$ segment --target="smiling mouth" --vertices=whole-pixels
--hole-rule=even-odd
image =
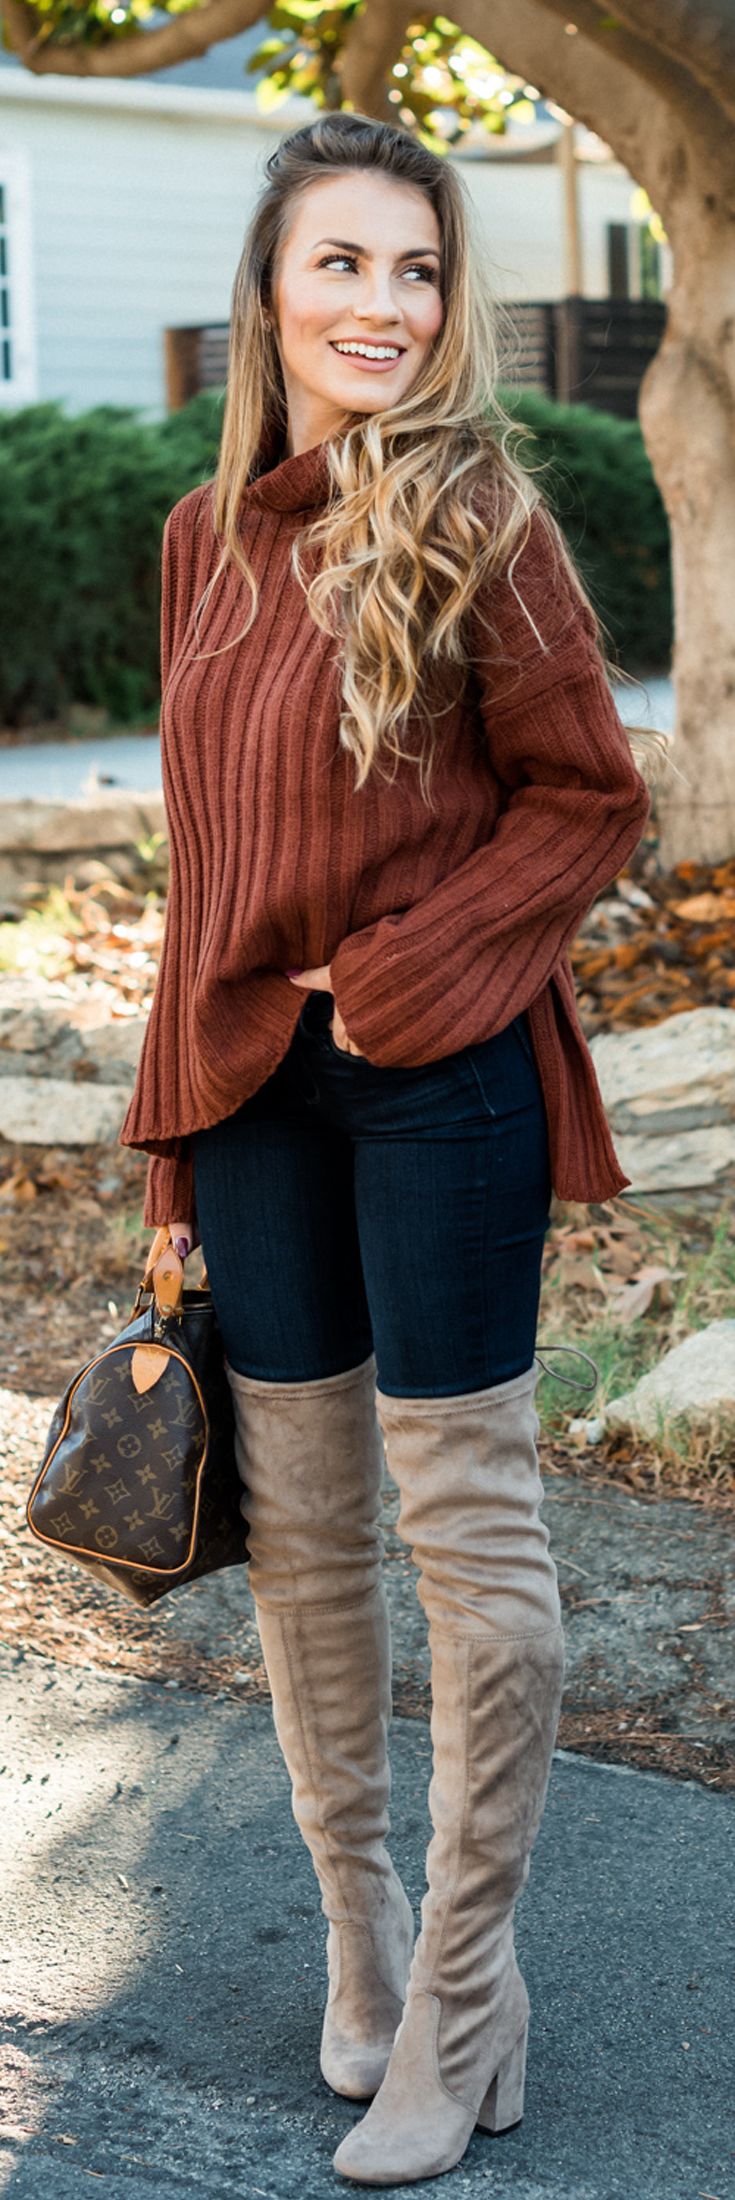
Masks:
[[[372,344],[366,341],[338,340],[331,340],[331,346],[342,356],[363,358],[374,360],[397,362],[406,348],[392,343],[382,344]]]

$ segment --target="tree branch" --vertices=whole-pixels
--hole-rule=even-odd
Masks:
[[[48,42],[46,20],[32,4],[32,0],[1,0],[0,10],[11,40],[13,51],[31,73],[110,78],[134,77],[202,55],[212,46],[256,24],[263,17],[263,0],[214,0],[174,18],[162,27],[123,38],[113,37],[102,44]]]
[[[664,86],[655,80],[652,54],[625,34],[626,51],[614,53],[598,19],[594,0],[576,0],[574,19],[583,35],[565,39],[557,18],[566,23],[574,0],[460,0],[455,15],[462,27],[491,49],[513,73],[524,73],[537,82],[542,77],[551,94],[616,148],[622,161],[638,174],[631,156],[631,139],[650,128],[652,103],[639,79],[644,70],[633,68],[634,61],[644,62],[659,97]],[[352,22],[338,65],[343,95],[360,111],[391,116],[386,80],[414,11],[409,0],[371,0]],[[669,90],[682,90],[675,64],[659,64],[658,77],[670,66]],[[663,122],[667,111],[660,97],[660,117]]]
[[[392,105],[387,98],[389,74],[405,40],[406,30],[416,11],[410,0],[368,0],[368,4],[354,16],[336,64],[344,100],[350,100],[358,111],[395,121]]]
[[[565,36],[558,25],[561,13],[581,26],[591,0],[578,0],[572,19],[563,0],[459,0],[455,13],[463,28],[484,44],[508,70],[525,77],[608,143],[621,162],[648,191],[655,208],[670,227],[675,217],[680,192],[686,185],[689,155],[696,158],[700,188],[722,196],[732,164],[731,134],[723,114],[708,103],[706,127],[698,114],[698,102],[707,98],[693,85],[685,114],[675,112],[663,88],[640,78],[631,63],[612,53],[606,40],[590,38],[580,26],[575,36]]]
[[[619,9],[616,0],[612,0],[617,23],[608,11],[605,0],[574,0],[573,21],[578,31],[602,52],[608,53],[665,96],[671,108],[704,131],[710,129],[718,115],[735,112],[735,82],[729,84],[725,75],[717,81],[715,92],[707,90],[693,78],[691,69],[665,50],[666,42],[651,31],[650,36],[630,7]],[[542,5],[566,25],[570,22],[569,10],[570,0],[541,0]],[[659,0],[652,0],[653,13],[657,12]],[[632,24],[632,31],[624,27],[624,18]]]
[[[457,16],[463,28],[489,48],[498,61],[511,72],[523,76],[608,142],[634,174],[631,156],[637,148],[651,100],[626,68],[609,54],[591,47],[583,36],[565,37],[545,0],[458,0]]]
[[[634,0],[613,0],[613,13],[647,43],[656,44],[678,62],[720,101],[725,91],[729,100],[735,105],[735,13],[731,0]]]

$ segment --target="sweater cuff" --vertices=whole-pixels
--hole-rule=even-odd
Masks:
[[[402,958],[401,929],[410,911],[386,916],[345,937],[330,960],[331,990],[349,1036],[376,1066],[411,1066],[410,1015],[408,1010],[397,1017],[395,1013],[399,965]],[[430,1058],[423,1054],[417,1057],[417,1064]],[[447,1051],[442,1041],[437,1052]]]
[[[152,1156],[148,1163],[143,1213],[144,1226],[154,1228],[172,1221],[189,1221],[192,1228],[192,1250],[201,1244],[196,1213],[193,1158],[188,1149],[189,1142],[183,1138],[180,1143],[183,1150],[178,1156]]]

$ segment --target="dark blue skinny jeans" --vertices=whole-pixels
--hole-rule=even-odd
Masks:
[[[233,1114],[192,1135],[196,1204],[202,1248],[226,1355],[234,1369],[269,1381],[309,1381],[354,1367],[375,1351],[379,1388],[397,1396],[446,1396],[499,1383],[528,1369],[534,1358],[543,1247],[551,1200],[548,1130],[543,1095],[525,1013],[498,1034],[418,1068],[379,1067],[338,1047],[329,1030],[335,1004],[329,992],[308,995],[289,1048],[275,1072]]]

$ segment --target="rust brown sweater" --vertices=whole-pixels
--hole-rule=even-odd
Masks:
[[[270,464],[245,490],[241,537],[261,588],[257,618],[245,640],[221,656],[194,661],[193,612],[217,559],[209,483],[183,497],[166,519],[162,555],[162,776],[170,845],[170,883],[159,971],[132,1096],[118,1141],[150,1153],[144,1208],[146,1226],[190,1217],[199,1244],[189,1133],[228,1116],[271,1075],[287,1050],[306,999],[285,971],[330,964],[333,993],[351,1039],[376,1065],[420,1065],[490,1036],[526,1007],[547,1109],[554,1188],[559,1196],[582,1201],[610,1197],[628,1183],[615,1154],[592,1060],[578,1021],[568,947],[586,911],[639,843],[650,801],[615,708],[587,614],[558,563],[539,517],[515,567],[515,581],[546,647],[535,638],[506,573],[483,585],[469,623],[467,679],[454,667],[439,678],[440,737],[429,811],[422,797],[416,762],[401,764],[393,780],[374,771],[356,792],[354,758],[338,744],[339,668],[337,645],[315,626],[290,565],[290,544],[327,492],[326,444]],[[200,622],[202,650],[218,647],[242,626],[248,595],[240,576],[229,567]],[[491,618],[499,643],[481,622]]]

